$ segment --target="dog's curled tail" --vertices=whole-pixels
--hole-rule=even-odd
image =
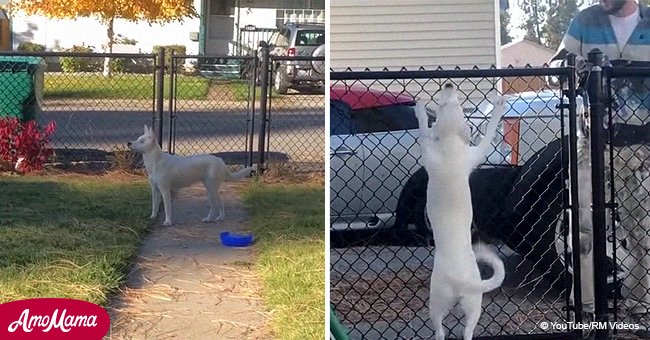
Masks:
[[[228,174],[226,180],[229,181],[235,181],[243,179],[248,177],[252,174],[251,173],[257,170],[257,164],[253,164],[251,167],[247,167],[240,170],[234,173],[228,172]]]
[[[503,262],[500,257],[486,246],[481,244],[476,244],[473,248],[477,262],[484,262],[490,265],[493,269],[493,273],[492,277],[481,282],[481,289],[484,293],[495,289],[499,287],[502,283],[505,277],[505,270]]]

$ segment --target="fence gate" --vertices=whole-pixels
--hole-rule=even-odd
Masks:
[[[257,91],[255,84],[257,76],[257,66],[254,57],[213,56],[207,55],[193,56],[171,54],[170,63],[166,63],[169,76],[169,92],[164,96],[168,101],[169,114],[167,122],[162,122],[162,126],[166,126],[163,133],[169,153],[183,155],[201,153],[210,153],[223,158],[227,164],[248,165],[256,162],[254,154],[254,139]]]
[[[298,56],[294,57],[280,56],[269,56],[269,49],[265,44],[262,48],[262,65],[261,70],[263,91],[267,96],[261,99],[260,109],[261,115],[261,129],[265,131],[265,138],[259,137],[262,142],[259,146],[259,150],[264,150],[263,162],[289,165],[292,171],[304,172],[323,171],[325,162],[324,158],[325,132],[325,102],[324,93],[325,89],[324,56]]]
[[[604,68],[604,110],[605,124],[608,128],[604,137],[605,149],[604,169],[594,169],[594,174],[604,172],[606,185],[606,207],[608,207],[606,244],[600,257],[602,263],[613,263],[608,279],[613,279],[599,297],[610,316],[609,321],[618,322],[622,324],[635,325],[645,328],[644,339],[650,336],[650,242],[650,63],[631,63],[627,62],[620,65],[616,63]],[[613,329],[614,334],[626,334],[630,331]]]

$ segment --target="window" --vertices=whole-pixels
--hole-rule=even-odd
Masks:
[[[332,100],[330,103],[330,135],[357,134],[387,132],[414,129],[418,128],[418,123],[413,110],[413,106],[401,104],[352,111],[348,105],[338,100]]]
[[[330,135],[343,135],[352,134],[352,130],[350,116],[351,109],[349,105],[339,100],[330,100]]]
[[[210,15],[216,15],[229,16],[234,15],[235,0],[210,0],[209,9],[210,7]]]
[[[379,107],[355,111],[352,112],[351,118],[355,129],[357,133],[372,133],[405,130],[418,128],[418,123],[414,111],[413,106],[409,106],[401,104],[395,104],[395,105]]]
[[[269,43],[274,45],[275,46],[289,46],[289,39],[290,33],[287,29],[282,29],[282,30],[275,32],[271,37]]]
[[[295,45],[298,46],[317,46],[321,45],[325,43],[325,35],[324,31],[314,31],[300,30],[297,34]]]

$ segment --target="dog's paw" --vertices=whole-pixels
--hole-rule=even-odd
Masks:
[[[428,115],[426,107],[425,102],[419,99],[416,103],[414,110],[415,115],[420,129],[428,129],[429,127],[428,121],[429,121]]]
[[[164,226],[162,227],[168,227],[172,226],[173,223],[170,221],[164,221],[162,225]]]
[[[153,214],[149,216],[149,219],[154,220],[158,217],[157,216],[156,214]]]
[[[223,219],[222,216],[218,216],[215,218],[207,217],[202,219],[202,222],[207,223],[217,222],[218,221]]]
[[[494,106],[493,114],[501,116],[505,113],[505,109],[507,101],[505,96],[497,95],[499,96],[495,96],[492,100],[492,102]]]

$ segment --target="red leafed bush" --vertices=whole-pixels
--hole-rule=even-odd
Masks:
[[[42,170],[44,165],[52,155],[53,151],[49,145],[51,135],[56,131],[56,125],[53,121],[49,123],[42,129],[38,127],[36,121],[32,120],[23,123],[17,117],[4,117],[0,119],[0,160],[12,165],[16,165],[16,169],[24,172],[38,170]]]

